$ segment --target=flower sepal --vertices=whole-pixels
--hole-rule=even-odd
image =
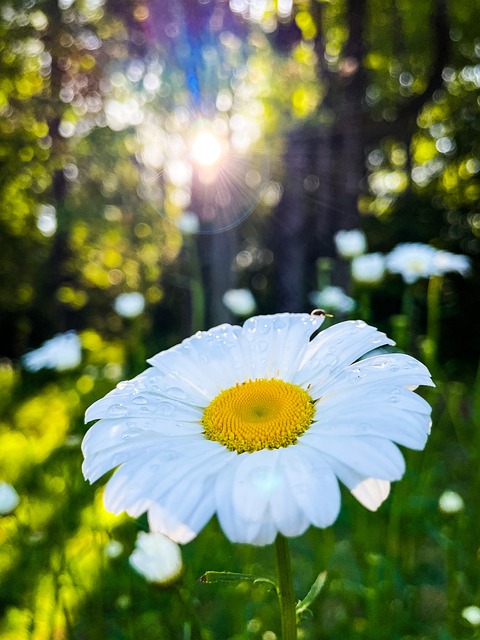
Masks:
[[[259,584],[261,583],[269,585],[270,588],[277,591],[277,586],[275,582],[268,577],[251,574],[238,573],[225,571],[206,571],[199,579],[200,582],[207,583],[239,581],[246,581],[251,582],[254,584]]]

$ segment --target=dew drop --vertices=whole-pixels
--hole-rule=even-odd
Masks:
[[[147,414],[154,410],[153,409],[152,407],[151,409],[149,405],[142,405],[141,407],[140,405],[139,411],[143,414]]]
[[[271,325],[268,323],[263,323],[259,328],[261,334],[265,335],[269,333],[271,330]]]
[[[162,402],[158,404],[157,410],[160,415],[167,416],[172,415],[174,411],[174,405],[170,403],[166,402]]]
[[[171,387],[167,389],[167,394],[177,399],[184,399],[188,396],[187,395],[184,390],[178,387]]]
[[[139,395],[137,396],[136,396],[132,399],[132,403],[138,405],[146,405],[148,402],[146,398],[143,396]]]
[[[358,320],[354,321],[354,326],[358,328],[363,328],[367,326],[367,324],[362,320]]]
[[[268,342],[264,340],[261,340],[258,344],[258,350],[261,352],[265,352],[268,348]]]
[[[128,439],[135,438],[143,433],[142,429],[136,428],[129,428],[123,433],[122,438],[124,439]]]
[[[128,415],[128,409],[125,405],[119,404],[114,404],[109,407],[109,413],[114,417],[120,417]]]

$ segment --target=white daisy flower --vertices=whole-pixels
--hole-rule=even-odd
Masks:
[[[183,567],[181,552],[177,544],[172,540],[160,533],[153,533],[139,532],[137,538],[134,550],[129,558],[129,562],[132,567],[149,582],[153,582],[159,584],[168,584],[180,577]]]
[[[279,532],[288,537],[302,534],[309,526],[326,527],[334,522],[340,510],[339,479],[365,507],[375,511],[388,495],[390,482],[401,478],[406,465],[397,444],[414,449],[423,449],[430,429],[430,408],[426,401],[411,391],[419,385],[433,385],[427,368],[409,355],[397,354],[362,356],[383,345],[394,343],[384,334],[360,321],[342,322],[314,335],[324,319],[316,315],[283,313],[249,318],[242,327],[225,324],[197,334],[148,360],[152,366],[131,381],[123,382],[87,410],[86,421],[99,420],[87,432],[83,444],[85,477],[92,483],[114,467],[119,467],[107,483],[104,496],[106,509],[116,514],[125,511],[135,518],[147,511],[150,529],[184,544],[194,538],[215,513],[230,541],[263,545],[271,543]]]
[[[385,271],[385,256],[380,253],[371,253],[355,257],[352,261],[351,266],[353,279],[357,282],[365,284],[378,284],[383,279]]]
[[[422,243],[401,243],[394,248],[386,257],[386,261],[387,269],[392,273],[397,273],[401,275],[404,281],[408,284],[412,284],[421,278],[428,278],[439,273],[435,263],[435,256],[439,251],[433,247]]]
[[[346,259],[350,259],[365,253],[367,246],[365,234],[360,229],[355,229],[351,230],[341,230],[336,233],[334,237],[336,248],[340,256]]]

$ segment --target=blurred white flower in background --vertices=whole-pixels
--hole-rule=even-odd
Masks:
[[[13,486],[5,482],[0,482],[0,515],[4,515],[8,514],[14,510],[18,506],[19,502],[19,498],[18,494]]]
[[[199,218],[194,212],[184,211],[180,217],[177,222],[177,227],[183,234],[188,235],[195,235],[199,233],[200,227]]]
[[[104,549],[104,553],[107,558],[111,559],[115,559],[119,557],[123,552],[124,548],[122,543],[117,540],[112,539],[105,545]]]
[[[473,605],[465,607],[462,611],[462,617],[469,622],[472,626],[480,626],[480,607]]]
[[[145,300],[143,295],[138,292],[133,292],[131,293],[124,293],[119,295],[115,300],[113,305],[116,312],[121,316],[125,318],[134,318],[140,315],[143,311],[145,307]]]
[[[321,291],[314,291],[309,295],[310,300],[315,307],[319,307],[331,312],[344,313],[348,313],[354,309],[355,305],[355,301],[345,293],[341,287],[333,286],[327,286]]]
[[[341,230],[336,233],[334,237],[336,248],[340,256],[346,259],[351,259],[365,253],[367,246],[365,234],[360,229],[356,229],[352,230]]]
[[[385,272],[385,256],[380,253],[372,253],[358,256],[353,259],[351,265],[353,279],[359,283],[370,284],[378,284],[383,279]]]
[[[401,275],[404,281],[408,284],[412,284],[421,278],[428,278],[437,273],[434,261],[434,257],[438,250],[433,247],[422,243],[401,243],[394,248],[386,257],[387,269],[392,273],[397,273]]]
[[[52,369],[59,371],[63,371],[75,368],[81,363],[81,342],[78,334],[74,331],[69,331],[62,334],[58,334],[49,340],[43,343],[41,347],[29,352],[22,357],[22,361],[25,368],[30,371],[35,372],[43,368]]]
[[[421,243],[400,243],[386,256],[387,268],[390,272],[400,274],[407,284],[412,284],[421,278],[429,278],[433,276],[439,276],[449,272],[457,272],[464,276],[469,275],[471,268],[471,261],[467,256],[436,249],[432,246]]]
[[[457,272],[463,276],[468,276],[471,270],[471,261],[466,255],[455,254],[442,250],[436,252],[434,259],[434,264],[438,276],[448,272]]]
[[[254,296],[249,289],[243,288],[238,289],[232,289],[225,292],[222,299],[225,306],[234,314],[238,316],[245,317],[249,316],[256,311],[256,304]]]
[[[153,582],[159,584],[168,584],[175,581],[181,575],[183,567],[181,552],[178,544],[166,536],[160,533],[153,533],[139,532],[135,545],[135,549],[130,556],[129,561],[132,567],[149,582]]]
[[[464,509],[464,501],[462,497],[457,493],[451,490],[447,490],[440,496],[439,501],[439,508],[443,513],[448,514],[454,514],[459,512]]]

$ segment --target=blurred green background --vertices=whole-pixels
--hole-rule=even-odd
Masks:
[[[109,515],[102,509],[102,480],[90,488],[81,473],[84,410],[118,382],[143,370],[145,358],[171,346],[197,330],[250,315],[222,302],[226,290],[245,288],[252,292],[258,313],[312,310],[312,292],[339,285],[356,302],[356,309],[336,312],[334,320],[360,316],[397,338],[398,345],[428,364],[438,387],[423,394],[433,406],[433,431],[425,452],[407,453],[407,473],[377,514],[368,513],[345,491],[340,519],[329,530],[312,530],[292,543],[296,593],[302,598],[319,572],[328,570],[327,585],[298,633],[301,639],[456,640],[480,637],[480,474],[480,401],[478,309],[480,237],[480,2],[476,0],[145,0],[0,0],[0,480],[18,491],[19,505],[0,516],[0,638],[7,640],[120,639],[265,639],[279,637],[278,607],[274,595],[260,584],[199,584],[198,579],[207,569],[273,574],[273,550],[229,544],[214,521],[182,550],[186,570],[181,582],[167,589],[150,585],[127,563],[137,534],[147,523]],[[367,285],[351,280],[350,262],[337,254],[334,238],[338,230],[363,228],[370,251],[386,254],[401,242],[420,242],[471,258],[471,273],[420,278],[410,285],[390,272],[378,283]],[[67,330],[77,332],[82,355],[67,366],[50,362],[33,370],[21,356]],[[119,310],[118,295],[140,292],[146,306],[141,313]],[[108,543],[115,539],[123,544],[119,557],[108,557]],[[456,508],[445,507],[444,491],[456,492]]]

